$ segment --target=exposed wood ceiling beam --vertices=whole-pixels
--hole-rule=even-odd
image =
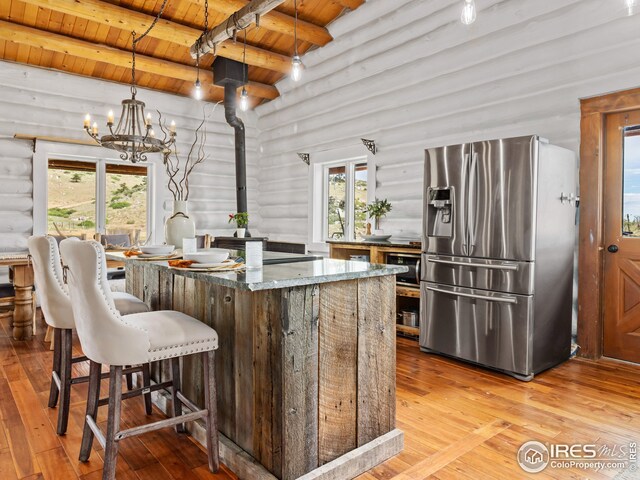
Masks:
[[[203,35],[201,39],[203,41],[195,42],[190,48],[191,57],[196,58],[197,54],[203,55],[209,53],[214,48],[231,37],[233,34],[234,29],[241,29],[246,27],[255,22],[257,17],[265,14],[284,2],[286,0],[252,0],[235,13]]]
[[[127,31],[144,32],[155,18],[149,15],[122,7],[95,0],[20,0],[26,3],[89,20]],[[200,30],[161,18],[149,34],[150,37],[171,42],[187,47],[191,46],[202,32]],[[287,74],[290,70],[290,58],[284,55],[248,45],[246,51],[246,63],[255,66]],[[235,44],[231,40],[218,45],[216,54],[238,61],[243,61],[243,45],[239,42]]]
[[[128,51],[75,39],[62,35],[36,29],[0,20],[0,38],[20,44],[66,54],[95,61],[106,62],[118,67],[131,68],[131,52]],[[136,70],[177,79],[193,82],[196,77],[196,68],[181,64],[139,54],[136,54]],[[250,95],[267,99],[272,99],[278,97],[278,91],[274,86],[253,82],[249,82],[246,88]],[[211,90],[216,92],[218,99],[222,98],[223,87],[213,86]],[[201,70],[201,76],[210,75],[212,74]]]
[[[326,28],[315,24],[298,19],[297,30],[297,36],[299,40],[304,41],[320,46],[324,46],[332,40],[332,37]],[[286,14],[273,10],[260,18],[260,28],[262,28],[291,36],[293,36],[294,26],[294,18]],[[246,6],[248,2],[245,0],[215,0],[210,2],[209,7],[223,14],[230,15]],[[204,5],[204,0],[192,0],[192,2],[200,5]]]
[[[354,10],[360,6],[364,3],[365,3],[365,0],[335,0],[337,3],[352,10]]]

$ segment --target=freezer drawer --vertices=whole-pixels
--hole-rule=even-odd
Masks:
[[[423,348],[486,366],[525,376],[533,374],[531,344],[533,296],[528,296],[508,294],[422,282],[421,287],[421,307],[420,344]]]
[[[534,294],[534,263],[450,256],[423,254],[422,259],[422,281],[442,284],[526,295]]]

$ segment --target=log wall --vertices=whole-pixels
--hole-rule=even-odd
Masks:
[[[636,87],[640,84],[639,15],[627,17],[623,0],[477,0],[478,20],[468,28],[459,22],[462,0],[368,0],[364,5],[328,26],[335,41],[304,56],[306,70],[298,85],[287,79],[277,84],[282,96],[257,108],[261,159],[260,205],[263,228],[273,239],[309,242],[308,207],[311,200],[308,189],[309,168],[297,157],[296,152],[310,152],[312,160],[320,152],[335,149],[338,160],[342,148],[361,146],[360,137],[374,139],[379,147],[376,196],[389,199],[394,208],[381,224],[388,234],[416,237],[420,234],[422,214],[422,177],[424,148],[476,140],[537,133],[562,146],[579,151],[579,99],[611,91]]]
[[[13,139],[14,134],[61,137],[82,140],[90,140],[82,128],[83,116],[90,112],[104,132],[107,110],[112,109],[118,117],[120,113],[120,101],[130,95],[128,86],[7,62],[0,62],[0,252],[26,249],[26,240],[32,231],[32,170],[33,142]],[[198,231],[228,235],[233,229],[227,224],[228,214],[236,211],[234,148],[233,129],[226,124],[221,104],[207,123],[206,162],[197,167],[191,179],[190,212],[194,214]],[[157,116],[156,109],[160,110],[167,121],[175,119],[178,130],[178,148],[185,153],[190,146],[195,130],[202,116],[202,103],[187,98],[140,89],[137,97],[146,102],[148,111]],[[253,220],[258,220],[257,195],[257,134],[253,111],[243,115],[247,124],[247,167],[249,206]],[[171,214],[172,200],[168,191],[160,184],[158,204],[167,214]],[[77,154],[82,155],[83,146],[77,146]],[[158,233],[162,234],[162,225],[157,225]]]

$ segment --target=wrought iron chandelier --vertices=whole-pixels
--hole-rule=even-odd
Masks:
[[[147,153],[168,152],[176,140],[176,127],[173,121],[168,129],[169,135],[162,140],[155,137],[150,112],[145,117],[145,103],[136,99],[136,78],[135,74],[136,46],[151,30],[160,18],[168,0],[165,0],[157,16],[144,34],[137,38],[135,31],[131,33],[133,38],[132,46],[131,98],[122,100],[122,111],[118,122],[115,127],[113,110],[108,112],[106,125],[109,130],[109,135],[100,136],[98,132],[98,126],[95,121],[92,125],[90,114],[86,115],[84,121],[84,129],[99,145],[120,152],[120,158],[135,163],[147,160]],[[160,125],[163,132],[167,131]]]

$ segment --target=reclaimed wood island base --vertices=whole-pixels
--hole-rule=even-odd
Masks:
[[[257,271],[210,274],[171,269],[164,262],[126,261],[126,290],[146,301],[152,309],[174,309],[195,317],[213,327],[219,334],[216,368],[221,460],[242,479],[343,479],[352,478],[400,452],[403,446],[403,433],[395,428],[395,274],[405,268],[326,259],[292,264],[268,265]],[[202,367],[199,359],[186,357],[182,366],[183,391],[203,406]],[[157,394],[155,403],[168,414],[172,411],[169,395]],[[199,442],[204,442],[204,430],[199,424],[192,424],[188,428]],[[166,365],[154,367],[154,381],[164,380]]]

